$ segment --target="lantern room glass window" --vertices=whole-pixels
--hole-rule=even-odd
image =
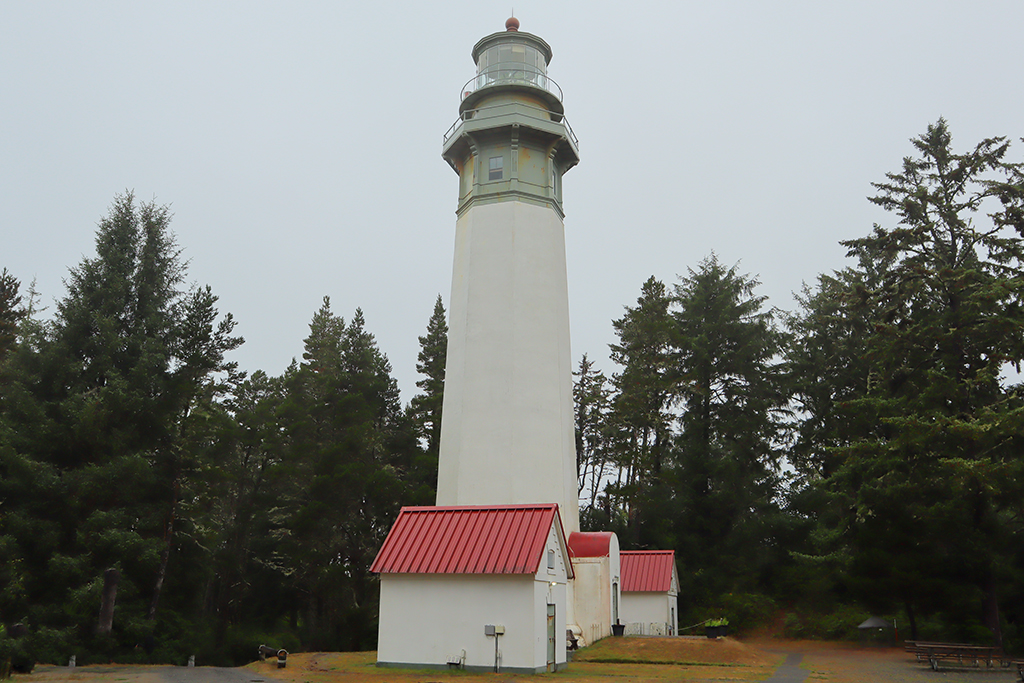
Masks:
[[[505,43],[490,47],[479,55],[477,66],[477,73],[491,72],[500,65],[510,69],[520,68],[524,65],[529,68],[526,70],[546,75],[546,62],[543,53],[528,45],[517,43]]]
[[[493,84],[514,83],[524,83],[548,89],[548,80],[546,74],[547,65],[544,53],[529,45],[516,42],[510,42],[495,45],[483,51],[478,57],[476,87],[478,88]]]

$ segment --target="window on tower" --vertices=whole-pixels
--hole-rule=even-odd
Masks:
[[[503,176],[503,157],[499,156],[497,157],[491,157],[489,160],[489,175],[488,179],[491,181],[502,180]]]

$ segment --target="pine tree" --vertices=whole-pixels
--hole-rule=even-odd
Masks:
[[[863,398],[849,400],[845,409],[864,429],[847,443],[837,442],[829,453],[824,488],[844,501],[838,508],[848,510],[843,538],[851,553],[851,582],[875,608],[902,605],[916,627],[915,613],[942,608],[963,621],[980,601],[983,621],[1000,641],[999,588],[1009,584],[1007,553],[1022,530],[1013,521],[1022,494],[1021,427],[1024,410],[1016,391],[1002,385],[999,374],[1007,363],[1018,364],[1024,355],[1024,240],[1024,173],[1021,165],[1004,160],[1010,144],[1003,138],[988,138],[966,153],[954,153],[948,125],[941,119],[913,142],[917,156],[904,158],[901,171],[887,174],[871,201],[895,214],[894,227],[876,226],[869,236],[843,243],[861,264],[870,264],[875,275],[865,279],[859,304],[872,312],[862,355],[869,366]],[[838,302],[835,316],[859,316],[847,300]]]
[[[415,385],[423,392],[414,396],[410,404],[410,413],[418,428],[425,443],[425,456],[416,463],[417,479],[421,479],[429,490],[428,500],[432,500],[436,487],[447,349],[448,328],[442,298],[438,295],[424,336],[419,337],[420,350],[418,354],[416,368],[423,377]]]
[[[0,274],[0,362],[15,343],[19,321],[24,317],[25,313],[21,306],[22,299],[19,293],[20,282],[12,275],[5,268]]]
[[[11,433],[11,467],[20,479],[14,485],[21,504],[27,505],[38,529],[16,538],[32,579],[23,589],[35,617],[55,628],[82,629],[84,621],[94,620],[91,587],[111,567],[120,578],[117,613],[124,624],[156,615],[174,545],[176,530],[189,523],[181,514],[180,501],[194,467],[193,449],[203,421],[190,421],[197,407],[217,400],[236,371],[224,355],[242,342],[231,334],[234,323],[229,314],[218,320],[215,296],[206,288],[182,291],[186,268],[169,228],[170,212],[154,203],[137,204],[130,193],[117,198],[97,228],[96,255],[69,271],[66,296],[59,302],[53,323],[37,327],[12,358],[11,381],[3,407]]]
[[[415,432],[401,410],[397,384],[391,376],[391,365],[366,328],[362,311],[357,309],[349,323],[332,313],[327,297],[310,325],[302,364],[285,378],[286,396],[280,419],[286,436],[281,527],[288,535],[280,550],[287,559],[294,594],[301,599],[304,638],[314,648],[363,649],[371,645],[375,637],[377,585],[368,570],[399,508],[406,486],[402,475],[416,447]]]
[[[595,369],[593,362],[584,354],[581,359],[577,370],[573,372],[575,378],[573,387],[578,489],[578,493],[588,501],[580,512],[585,517],[589,517],[596,508],[597,499],[610,468],[608,443],[608,428],[607,421],[610,408],[610,388],[606,377]]]
[[[227,642],[229,630],[234,626],[275,628],[287,614],[295,599],[287,572],[280,557],[280,539],[288,534],[281,517],[282,494],[289,492],[284,464],[285,436],[282,429],[281,412],[284,395],[285,377],[268,377],[263,371],[257,371],[237,386],[225,403],[223,412],[209,415],[209,419],[217,422],[217,432],[203,461],[199,479],[204,486],[193,490],[199,504],[202,524],[197,534],[202,545],[213,550],[212,557],[199,559],[205,574],[203,611],[214,625],[214,642],[219,647]]]
[[[615,389],[609,421],[613,452],[618,470],[618,481],[605,487],[608,523],[625,531],[620,525],[634,525],[645,491],[659,475],[670,430],[671,414],[667,411],[671,400],[670,351],[672,339],[671,319],[669,313],[670,300],[665,285],[652,276],[643,285],[635,307],[627,309],[623,317],[612,322],[620,343],[610,345],[612,361],[623,367],[620,372],[613,374],[612,383]],[[629,536],[636,538],[635,527]]]
[[[427,451],[436,457],[438,451],[440,436],[441,412],[443,400],[448,330],[442,298],[438,294],[432,314],[428,322],[426,334],[419,337],[420,350],[417,357],[416,369],[424,377],[415,384],[423,393],[414,397],[412,401],[413,412],[424,433]]]
[[[773,519],[779,513],[772,502],[776,495],[782,419],[787,400],[776,363],[782,340],[774,326],[772,312],[763,310],[766,297],[755,295],[758,280],[739,274],[736,267],[725,268],[713,254],[687,273],[673,289],[675,349],[673,364],[674,396],[681,408],[678,433],[673,450],[673,471],[677,549],[691,572],[704,577],[703,585],[693,587],[710,595],[735,587],[727,582],[748,580],[776,558],[765,555]]]

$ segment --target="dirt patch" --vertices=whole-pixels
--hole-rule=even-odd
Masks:
[[[613,683],[624,678],[631,683],[674,681],[760,681],[768,677],[783,659],[782,655],[768,653],[732,639],[710,640],[706,638],[608,638],[575,653],[567,671],[539,675],[571,679],[576,683]],[[276,669],[276,662],[253,663],[248,667],[254,674],[277,678],[290,683],[484,683],[537,681],[537,676],[478,674],[456,671],[376,669],[374,652],[360,653],[314,653],[289,655],[286,669]]]
[[[945,666],[935,673],[926,662],[920,662],[900,647],[886,647],[844,642],[803,641],[779,639],[745,641],[751,646],[763,651],[781,653],[800,652],[803,656],[800,667],[809,672],[807,683],[826,681],[830,683],[1012,683],[1018,680],[1015,667],[1005,668],[1001,667]]]
[[[781,655],[764,652],[733,639],[711,640],[704,638],[632,638],[608,638],[575,653],[568,670],[555,674],[539,674],[541,678],[555,676],[561,679],[572,679],[573,683],[615,683],[624,679],[630,683],[660,683],[666,681],[761,681],[768,677],[783,659]],[[256,675],[276,678],[291,683],[495,683],[538,681],[538,676],[477,674],[455,671],[384,669],[375,668],[376,652],[358,653],[310,653],[289,655],[286,669],[276,669],[276,661],[257,662],[246,667]]]
[[[668,638],[608,638],[576,653],[567,671],[537,675],[475,674],[458,671],[377,669],[375,652],[345,653],[290,653],[285,669],[277,669],[276,660],[253,663],[241,669],[165,667],[93,666],[69,670],[65,667],[39,667],[33,675],[15,675],[14,683],[55,683],[59,681],[94,683],[226,683],[230,680],[294,683],[538,683],[548,679],[574,683],[753,683],[768,680],[789,653],[801,653],[800,668],[808,671],[807,683],[1012,683],[1016,678],[1015,669],[981,669],[933,671],[900,649],[857,646],[849,643],[765,639],[740,641],[730,638],[718,640],[690,637]]]
[[[779,662],[779,656],[770,654],[757,648],[731,638],[711,639],[704,637],[684,637],[669,638],[645,637],[606,638],[574,654],[573,662],[616,662],[670,664],[705,664],[729,666],[776,666]]]

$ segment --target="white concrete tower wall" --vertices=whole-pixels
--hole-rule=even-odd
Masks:
[[[483,37],[472,50],[478,73],[460,89],[459,119],[445,136],[442,156],[460,176],[446,373],[439,455],[437,505],[558,503],[566,535],[579,529],[562,193],[562,175],[579,161],[577,142],[564,116],[561,88],[546,75],[552,48],[538,36],[518,31],[519,22],[513,18],[506,22],[506,31]]]
[[[437,505],[502,504],[558,502],[567,535],[579,529],[564,229],[561,217],[551,206],[512,200],[472,205],[457,220],[437,496]]]
[[[460,177],[444,400],[442,410],[437,505],[558,503],[566,535],[579,528],[562,193],[562,175],[580,161],[576,141],[565,119],[560,87],[546,75],[552,53],[549,45],[536,35],[517,31],[520,23],[514,18],[506,22],[506,31],[483,37],[472,49],[478,74],[461,88],[460,118],[445,137],[442,155]]]

